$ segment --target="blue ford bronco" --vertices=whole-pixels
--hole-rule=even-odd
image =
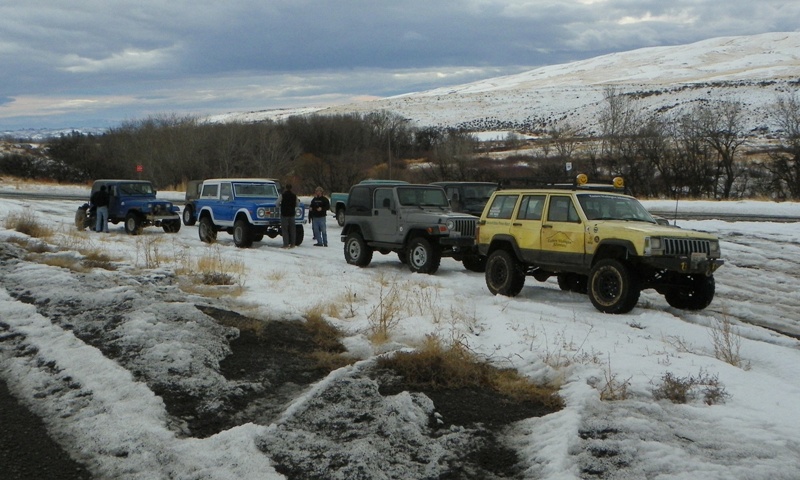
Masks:
[[[251,178],[229,179],[210,179],[203,181],[199,196],[194,202],[195,214],[199,223],[198,228],[199,237],[202,242],[209,243],[216,241],[217,232],[224,231],[233,236],[235,245],[241,248],[248,248],[255,242],[261,241],[265,235],[272,239],[281,234],[280,213],[277,203],[279,195],[277,184],[274,180]],[[296,209],[296,245],[301,245],[304,234],[303,226],[305,215],[305,206],[301,203]]]
[[[102,179],[94,182],[91,191],[92,195],[105,185],[110,195],[109,207],[109,222],[115,225],[123,221],[126,233],[133,235],[139,235],[143,228],[149,226],[162,227],[166,233],[177,233],[181,227],[180,208],[169,201],[156,198],[156,189],[150,181],[141,180]],[[75,223],[78,229],[95,228],[95,210],[87,203],[78,208],[75,217]]]

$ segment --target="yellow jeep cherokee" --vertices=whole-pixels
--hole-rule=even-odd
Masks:
[[[492,195],[481,216],[476,237],[480,254],[487,257],[485,276],[487,287],[494,294],[516,296],[521,290],[528,274],[540,282],[556,275],[560,289],[587,293],[594,306],[602,312],[617,314],[630,312],[637,303],[641,290],[652,288],[664,295],[667,302],[676,309],[699,310],[707,307],[713,299],[715,288],[713,273],[722,263],[718,239],[713,235],[659,224],[637,199],[621,193],[622,181],[615,178],[615,188],[602,188],[586,184],[586,176],[581,174],[575,184],[537,189],[498,190]]]

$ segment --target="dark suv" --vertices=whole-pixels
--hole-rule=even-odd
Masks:
[[[91,194],[96,192],[104,185],[110,193],[109,210],[109,222],[115,225],[123,221],[125,230],[128,234],[135,235],[140,234],[144,227],[151,226],[162,227],[166,233],[176,233],[181,229],[180,208],[169,201],[156,199],[156,189],[150,181],[142,180],[129,180],[104,179],[95,181],[92,187]],[[82,230],[88,227],[94,229],[96,216],[93,208],[89,208],[89,204],[85,204],[76,211],[75,222],[77,227]]]
[[[444,188],[448,199],[454,212],[459,212],[468,213],[479,217],[482,213],[487,201],[498,188],[498,184],[490,182],[448,181],[432,182],[432,184],[440,186]]]

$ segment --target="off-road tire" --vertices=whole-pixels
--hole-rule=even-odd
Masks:
[[[634,271],[621,261],[614,259],[604,259],[597,262],[590,272],[588,283],[588,295],[595,308],[603,313],[618,314],[628,313],[635,307],[640,295],[640,284]]]
[[[301,245],[304,239],[304,228],[301,224],[296,224],[295,227],[295,246],[297,246]]]
[[[204,243],[215,243],[217,236],[217,232],[211,219],[209,216],[205,216],[200,219],[198,229],[199,239]]]
[[[182,214],[182,220],[184,225],[188,226],[192,226],[196,224],[197,220],[194,214],[193,208],[189,205],[184,207]]]
[[[87,214],[87,209],[79,207],[76,211],[74,221],[76,227],[80,232],[86,229],[88,225]]]
[[[253,241],[251,230],[251,226],[246,219],[235,220],[233,232],[234,245],[239,248],[248,248],[252,245]]]
[[[510,297],[518,295],[524,286],[525,278],[525,274],[519,262],[514,258],[510,252],[501,249],[495,251],[490,254],[486,262],[485,277],[486,284],[490,292],[494,295],[498,294]]]
[[[162,228],[165,233],[178,233],[181,228],[181,220],[171,220],[162,222]]]
[[[139,235],[142,231],[142,220],[139,214],[135,212],[130,212],[125,216],[124,228],[127,234],[132,235]]]
[[[336,212],[336,219],[339,226],[342,227],[344,226],[346,218],[345,217],[345,209],[343,208],[338,208]]]
[[[441,253],[437,245],[432,244],[429,240],[423,237],[416,237],[409,242],[407,250],[407,264],[412,272],[430,274],[435,274],[440,265],[441,259]]]
[[[584,294],[586,294],[588,289],[588,278],[587,276],[574,273],[566,273],[562,274],[558,274],[557,277],[559,288],[564,291],[569,291]]]
[[[462,261],[463,266],[468,270],[474,272],[483,273],[486,269],[487,257],[475,254],[476,255],[465,255]]]
[[[715,281],[713,276],[697,275],[691,275],[689,279],[689,286],[685,288],[678,288],[667,291],[664,296],[669,305],[675,308],[686,310],[701,310],[707,307],[713,299],[715,292]]]
[[[344,255],[348,264],[355,265],[362,267],[366,267],[371,262],[373,254],[373,250],[368,246],[361,235],[356,232],[354,232],[347,235],[344,245]]]

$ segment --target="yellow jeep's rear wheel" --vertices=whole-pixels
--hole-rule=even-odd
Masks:
[[[622,262],[615,259],[604,259],[597,262],[590,272],[588,286],[588,294],[592,303],[596,309],[604,313],[619,314],[630,312],[638,301],[640,294],[640,287],[635,272]]]

